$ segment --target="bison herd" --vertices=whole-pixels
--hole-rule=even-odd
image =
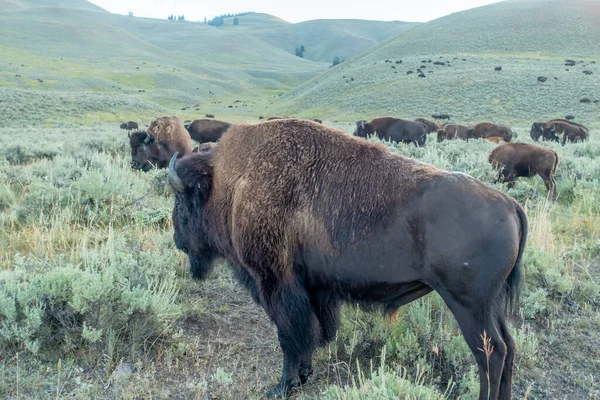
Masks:
[[[146,130],[129,133],[133,168],[146,171],[152,168],[168,168],[168,180],[175,194],[173,217],[175,247],[187,254],[193,278],[204,279],[218,259],[225,259],[242,285],[276,325],[284,362],[279,383],[266,394],[266,398],[288,396],[294,387],[305,384],[312,373],[313,351],[336,338],[342,302],[360,303],[392,315],[398,308],[434,291],[442,297],[454,315],[479,367],[480,399],[510,399],[515,349],[506,318],[517,302],[521,278],[521,260],[528,232],[525,211],[513,198],[465,174],[450,172],[395,153],[380,143],[363,140],[371,134],[387,140],[425,146],[428,134],[435,133],[438,141],[453,139],[485,139],[500,144],[490,153],[489,162],[499,170],[498,180],[513,185],[517,177],[540,174],[551,198],[556,196],[555,172],[560,159],[555,151],[543,146],[511,142],[515,136],[509,127],[488,123],[469,126],[419,119],[413,121],[388,117],[357,121],[354,136],[311,120],[276,118],[256,124],[235,124],[209,119],[196,120],[185,126],[176,116],[155,119]],[[579,124],[559,119],[533,123],[531,138],[572,143],[588,138],[588,130]],[[483,337],[494,350],[489,355],[481,351]],[[192,140],[202,143],[193,150]]]

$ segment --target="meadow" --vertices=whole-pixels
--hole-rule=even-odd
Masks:
[[[530,123],[571,114],[591,129],[589,142],[573,144],[541,143],[559,152],[557,201],[546,201],[546,190],[540,178],[519,179],[514,190],[493,182],[497,175],[487,161],[494,144],[484,140],[437,142],[432,135],[424,148],[386,142],[391,150],[454,171],[465,172],[514,197],[527,209],[530,231],[523,262],[525,288],[511,330],[518,344],[513,396],[528,399],[599,399],[600,391],[600,102],[600,15],[593,0],[511,0],[455,14],[418,26],[401,22],[322,20],[293,25],[265,13],[242,16],[239,26],[208,27],[194,22],[157,20],[113,15],[82,0],[0,0],[0,295],[0,398],[13,399],[223,399],[258,398],[279,378],[281,355],[275,328],[221,263],[203,283],[191,280],[187,257],[173,246],[171,214],[174,200],[163,170],[142,173],[131,169],[127,133],[117,128],[123,120],[136,120],[142,128],[157,116],[177,115],[181,120],[202,118],[209,113],[222,120],[256,122],[260,116],[282,115],[323,119],[325,124],[352,133],[355,121],[386,115],[412,119],[447,112],[458,123],[494,122],[510,125],[517,134],[516,141],[530,143]],[[305,399],[474,399],[480,390],[474,361],[451,313],[435,292],[401,309],[395,323],[352,306],[345,306],[336,341],[316,354],[314,376],[293,397]],[[307,47],[305,60],[292,54],[298,40]],[[348,58],[330,69],[332,54]]]
[[[173,246],[171,220],[172,196],[164,170],[141,173],[130,169],[127,134],[113,124],[88,127],[0,129],[0,355],[0,398],[258,398],[278,377],[281,357],[274,326],[234,281],[226,265],[220,265],[206,282],[191,281],[185,255]],[[514,189],[489,183],[515,197],[526,208],[530,222],[530,234],[524,260],[525,288],[517,317],[510,326],[519,346],[515,371],[515,394],[527,398],[597,398],[600,394],[600,306],[600,142],[596,131],[591,132],[592,141],[564,146],[545,142],[562,157],[557,176],[558,201],[545,200],[546,189],[539,178],[520,179]],[[476,398],[479,390],[474,361],[450,312],[435,293],[402,308],[395,323],[386,322],[383,317],[346,305],[336,342],[318,352],[315,362],[316,374],[298,394],[297,398],[358,399],[404,398],[433,399]],[[391,150],[490,182],[496,177],[486,158],[495,145],[484,140],[435,143],[433,139],[424,147],[387,143]],[[516,128],[518,141],[530,142],[527,127]],[[328,123],[350,132],[351,124]]]

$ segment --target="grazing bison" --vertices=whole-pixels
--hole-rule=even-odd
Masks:
[[[281,119],[285,119],[288,117],[275,116],[271,116],[273,117],[270,117],[266,120],[268,121]]]
[[[496,182],[500,181],[508,183],[509,187],[513,187],[518,177],[531,177],[537,174],[541,177],[548,191],[548,196],[552,198],[556,198],[556,183],[554,178],[559,161],[558,155],[554,150],[537,145],[520,143],[506,143],[495,148],[491,153],[489,157],[489,161],[493,167],[501,170]]]
[[[463,125],[457,124],[443,124],[441,129],[437,131],[437,141],[441,142],[445,140],[452,140],[457,139],[466,140],[474,138],[468,134],[469,127]]]
[[[541,136],[543,141],[553,141],[558,142],[560,141],[560,137],[557,133],[556,129],[551,129],[553,123],[565,123],[574,126],[578,127],[586,133],[581,133],[581,135],[587,137],[588,132],[589,134],[588,128],[583,125],[568,119],[557,118],[544,122],[534,122],[531,129],[530,134],[531,138],[535,141],[538,141]],[[567,129],[574,132],[577,130]]]
[[[230,123],[222,121],[210,119],[199,119],[194,121],[190,124],[185,126],[191,138],[197,142],[201,143],[210,142],[216,142],[220,139],[222,135],[231,125]]]
[[[513,135],[511,130],[509,127],[492,123],[480,123],[468,129],[467,135],[470,139],[472,137],[477,138],[498,137],[502,137],[505,142],[510,142]]]
[[[448,120],[452,117],[450,115],[446,114],[433,114],[432,117],[433,118],[437,120]]]
[[[174,117],[162,117],[152,121],[146,131],[140,131],[134,132],[129,135],[132,158],[131,164],[133,169],[139,169],[146,172],[153,168],[166,168],[172,156],[177,152],[182,156],[192,151],[191,138],[182,123],[178,118]]]
[[[363,120],[356,122],[357,127],[353,135],[365,138],[369,135],[376,134],[381,140],[389,140],[394,142],[413,143],[419,146],[423,146],[427,138],[427,129],[425,125],[418,122],[399,119],[391,117],[380,117],[367,122]]]
[[[315,118],[313,119],[312,120],[312,121],[322,124],[322,120],[321,119],[317,119]]]
[[[544,125],[544,136],[558,136],[558,134],[562,134],[563,136],[561,143],[563,146],[567,141],[572,142],[578,142],[587,140],[588,136],[587,128],[583,127],[583,125],[573,123],[572,121],[565,122],[556,120],[558,121],[552,121]]]
[[[237,278],[276,325],[283,354],[283,367],[280,382],[266,394],[267,398],[288,395],[293,387],[306,383],[312,371],[312,355],[316,348],[334,339],[339,323],[341,303],[345,301],[380,307],[387,314],[435,290],[442,297],[454,315],[479,367],[480,399],[510,399],[515,347],[506,319],[510,306],[516,304],[521,274],[521,260],[527,236],[527,219],[523,209],[514,199],[465,174],[449,172],[390,151],[383,145],[358,139],[342,132],[310,121],[290,119],[249,125],[234,125],[217,144],[203,144],[200,151],[171,162],[168,176],[175,193],[173,216],[175,246],[188,255],[193,278],[205,278],[218,258],[227,259]],[[482,334],[489,338],[493,351],[487,360],[483,347]]]
[[[125,122],[120,125],[120,129],[130,130],[139,129],[137,123],[133,121],[127,121],[129,122]]]
[[[441,125],[439,122],[426,119],[422,118],[415,119],[415,121],[421,123],[425,125],[428,133],[436,132],[441,129]]]

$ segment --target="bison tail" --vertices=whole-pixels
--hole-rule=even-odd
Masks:
[[[560,160],[559,156],[557,152],[554,152],[555,156],[555,162],[553,167],[553,171],[554,175],[556,174],[556,170],[560,161]]]
[[[506,281],[505,288],[506,312],[510,315],[515,315],[519,302],[522,286],[522,259],[528,234],[528,223],[526,214],[522,207],[517,204],[517,213],[519,217],[521,225],[521,233],[519,245],[518,256],[514,266]]]

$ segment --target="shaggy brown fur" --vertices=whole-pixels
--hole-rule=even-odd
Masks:
[[[572,124],[569,122],[553,121],[544,127],[544,136],[549,135],[557,136],[562,134],[563,138],[561,142],[564,145],[567,141],[572,142],[578,142],[587,140],[588,136],[588,133],[586,129],[577,125]]]
[[[185,126],[192,139],[199,143],[212,142],[216,142],[220,139],[222,135],[231,125],[230,123],[222,121],[210,119],[199,119],[194,121],[190,124]]]
[[[275,323],[284,358],[281,380],[266,396],[271,397],[289,394],[291,387],[306,383],[311,371],[313,350],[334,338],[338,327],[341,302],[348,301],[373,306],[379,305],[388,313],[435,290],[441,295],[455,315],[479,367],[482,399],[510,399],[515,346],[506,322],[507,301],[514,305],[520,278],[520,262],[527,235],[527,221],[523,209],[512,198],[464,174],[449,172],[392,152],[386,147],[310,121],[288,119],[251,125],[233,125],[217,143],[203,144],[197,153],[189,154],[169,167],[169,180],[175,190],[173,217],[175,245],[188,255],[193,277],[204,278],[221,256],[228,260],[236,276]],[[483,331],[489,335],[494,351],[488,360],[480,350]]]
[[[147,132],[140,131],[132,133],[129,137],[132,157],[131,168],[147,171],[153,168],[166,168],[169,161],[175,152],[178,152],[180,157],[192,151],[192,144],[190,136],[180,120],[176,117],[161,117],[151,122]]]
[[[556,183],[555,181],[556,169],[559,163],[559,156],[554,150],[537,145],[520,143],[507,143],[497,147],[490,153],[489,160],[493,167],[500,170],[497,182],[501,181],[509,184],[509,187],[513,187],[518,177],[531,177],[537,174],[543,179],[544,183],[548,190],[548,196],[552,198],[556,198]]]
[[[456,139],[467,140],[474,137],[469,137],[467,134],[469,127],[463,125],[455,124],[444,124],[441,129],[437,131],[437,141],[441,142],[445,140],[451,140]]]
[[[477,138],[498,137],[502,137],[505,142],[510,142],[513,135],[511,130],[509,127],[491,123],[484,122],[486,123],[480,123],[471,128],[467,131],[467,135],[470,139],[472,137]]]
[[[553,141],[560,142],[560,136],[556,133],[561,133],[554,130],[554,132],[551,128],[554,123],[564,123],[581,128],[579,136],[583,137],[587,137],[589,133],[588,128],[583,125],[570,120],[566,119],[557,118],[543,122],[534,122],[531,129],[530,134],[531,138],[537,142],[541,136],[543,141]],[[571,130],[571,132],[576,132],[575,130]],[[572,135],[574,138],[577,137]]]
[[[415,122],[419,122],[425,125],[427,129],[427,133],[429,133],[436,132],[440,130],[442,126],[438,121],[432,121],[427,119],[421,118],[417,118],[419,119],[415,119]]]
[[[127,121],[129,122],[125,122],[120,125],[120,129],[124,129],[128,130],[139,129],[137,123],[133,121]]]

